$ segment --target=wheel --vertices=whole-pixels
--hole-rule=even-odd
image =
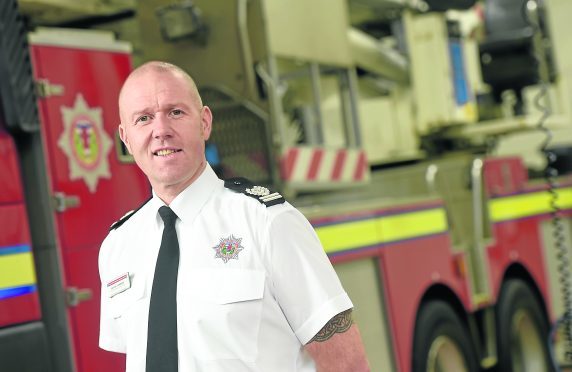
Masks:
[[[472,343],[465,326],[451,307],[443,301],[431,301],[422,306],[419,313],[415,328],[413,348],[413,364],[412,371],[417,372],[478,372],[479,368]]]
[[[547,342],[548,342],[549,324],[543,313],[536,297],[530,288],[522,280],[510,279],[503,284],[496,310],[497,343],[498,361],[497,371],[508,372],[535,372],[552,371]]]

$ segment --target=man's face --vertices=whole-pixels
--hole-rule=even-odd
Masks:
[[[119,129],[121,138],[138,165],[147,176],[154,189],[159,190],[176,189],[180,192],[200,175],[206,163],[204,152],[205,142],[210,137],[212,115],[208,107],[200,107],[199,101],[185,78],[173,72],[150,70],[131,77],[124,87],[119,102],[121,122]]]

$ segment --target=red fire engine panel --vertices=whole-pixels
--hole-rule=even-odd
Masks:
[[[118,371],[125,365],[122,355],[105,352],[98,347],[99,329],[100,284],[98,270],[98,254],[100,245],[112,223],[130,210],[138,207],[150,194],[150,189],[144,176],[134,164],[122,161],[116,136],[119,119],[117,101],[120,87],[131,70],[130,50],[120,48],[126,45],[110,40],[107,44],[101,42],[100,34],[95,31],[88,33],[77,33],[76,37],[42,39],[41,35],[32,39],[31,53],[36,79],[46,81],[54,94],[39,99],[42,135],[44,140],[51,192],[60,196],[60,209],[55,212],[55,221],[64,274],[64,284],[68,293],[76,293],[78,301],[69,304],[68,311],[69,327],[74,346],[74,357],[77,370]],[[66,45],[58,44],[58,40],[64,40]]]
[[[0,225],[2,229],[0,236],[0,285],[0,327],[38,320],[41,316],[36,283],[36,278],[30,239],[28,221],[24,202],[16,149],[12,138],[0,129],[0,175]]]

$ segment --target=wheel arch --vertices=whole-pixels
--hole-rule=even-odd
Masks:
[[[459,296],[453,290],[443,283],[436,283],[426,289],[419,302],[416,310],[412,341],[411,345],[412,349],[412,359],[416,358],[416,346],[419,346],[416,336],[420,336],[420,341],[424,338],[422,335],[425,324],[422,320],[426,308],[428,311],[431,306],[426,306],[432,303],[441,303],[451,309],[452,313],[455,314],[460,324],[464,329],[462,332],[459,327],[459,332],[465,333],[465,339],[468,344],[466,344],[473,354],[476,359],[470,358],[466,360],[474,360],[477,364],[473,365],[473,368],[478,365],[478,344],[477,346],[475,336],[473,333],[474,327],[470,327],[470,322],[469,315]],[[411,365],[415,367],[415,362]]]
[[[548,303],[534,277],[524,264],[513,262],[507,267],[501,280],[498,284],[498,295],[494,305],[497,355],[498,361],[494,371],[503,371],[522,370],[523,366],[535,365],[533,371],[553,371],[552,367],[550,347],[547,342],[549,337],[551,326],[551,320],[548,313]],[[521,319],[528,319],[522,323]]]
[[[438,283],[433,285],[426,290],[421,299],[417,308],[416,315],[416,320],[415,324],[417,324],[417,320],[419,316],[420,310],[426,302],[435,300],[439,300],[444,302],[451,306],[455,312],[463,322],[464,324],[468,326],[468,316],[467,312],[460,299],[454,291],[450,288],[443,284]]]
[[[547,299],[543,294],[540,289],[530,272],[526,268],[525,266],[518,262],[514,262],[506,269],[498,288],[498,295],[495,302],[496,304],[500,298],[503,284],[512,279],[518,279],[523,281],[532,291],[536,299],[541,306],[541,309],[546,320],[550,323],[550,315],[548,311],[547,303]]]

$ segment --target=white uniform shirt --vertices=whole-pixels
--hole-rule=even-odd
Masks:
[[[179,218],[176,224],[180,250],[177,292],[179,371],[237,372],[246,371],[268,372],[315,371],[315,365],[302,348],[333,316],[353,306],[342,287],[312,227],[303,215],[288,203],[268,207],[249,196],[227,189],[208,165],[202,175],[169,205]],[[155,194],[152,199],[122,225],[109,233],[100,250],[99,267],[102,285],[100,335],[99,345],[103,349],[127,354],[126,372],[145,372],[148,312],[155,265],[164,226],[157,209],[164,204]],[[127,273],[131,282],[129,288],[111,297],[107,285]],[[239,244],[234,257],[225,261],[217,251],[226,244]]]

